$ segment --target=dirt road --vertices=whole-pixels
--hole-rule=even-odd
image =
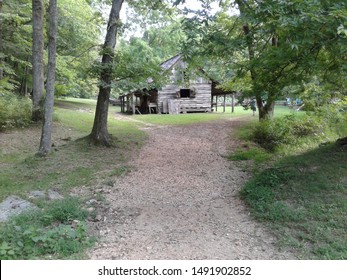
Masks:
[[[225,159],[231,141],[230,137],[232,124],[230,119],[216,122],[196,124],[187,126],[166,127],[150,126],[145,130],[149,133],[149,141],[134,158],[130,164],[134,166],[133,170],[119,179],[111,186],[103,186],[98,191],[103,193],[108,205],[97,227],[100,234],[100,243],[87,253],[91,259],[291,259],[296,258],[289,252],[280,252],[274,244],[274,237],[263,226],[252,219],[238,193],[248,176],[233,163]]]

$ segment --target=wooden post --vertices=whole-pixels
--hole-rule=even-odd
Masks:
[[[129,114],[130,110],[130,101],[129,94],[126,95],[127,101],[126,100],[127,104],[127,111]]]
[[[132,99],[131,97],[132,105],[132,111],[134,115],[135,113],[135,101],[136,103],[134,96],[135,98],[135,94],[133,92],[132,95]]]
[[[119,98],[120,100],[121,112],[123,112],[123,107],[122,106],[123,102],[122,101],[122,97],[120,96]]]
[[[224,94],[224,99],[223,103],[224,101],[223,106],[223,113],[225,113],[226,109],[226,94]]]
[[[234,109],[235,103],[234,105],[235,101],[235,95],[233,92],[232,97],[232,111],[230,112],[234,113]]]
[[[216,95],[216,113],[218,110],[218,95]]]
[[[123,98],[123,113],[127,112],[126,111],[126,95],[124,95]]]

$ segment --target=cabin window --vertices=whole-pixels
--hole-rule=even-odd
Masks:
[[[189,98],[191,95],[191,90],[189,89],[180,89],[180,97],[183,98]]]

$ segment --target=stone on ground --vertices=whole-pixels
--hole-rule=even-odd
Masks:
[[[39,209],[37,206],[32,203],[28,201],[24,200],[17,196],[8,196],[4,201],[0,203],[0,222],[4,222],[8,220],[11,216],[16,215],[18,215],[26,211],[31,210]]]

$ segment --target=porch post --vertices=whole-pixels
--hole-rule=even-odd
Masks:
[[[225,113],[226,109],[226,94],[224,94],[224,99],[223,103],[224,101],[223,106],[223,113]]]
[[[233,92],[232,97],[232,111],[230,112],[234,113],[234,109],[235,103],[234,105],[235,101],[235,95]]]
[[[216,95],[216,113],[218,110],[218,95]]]
[[[132,93],[132,99],[131,97],[132,105],[132,111],[134,115],[135,113],[135,103],[136,101],[134,97],[136,96],[134,95],[136,94]]]

